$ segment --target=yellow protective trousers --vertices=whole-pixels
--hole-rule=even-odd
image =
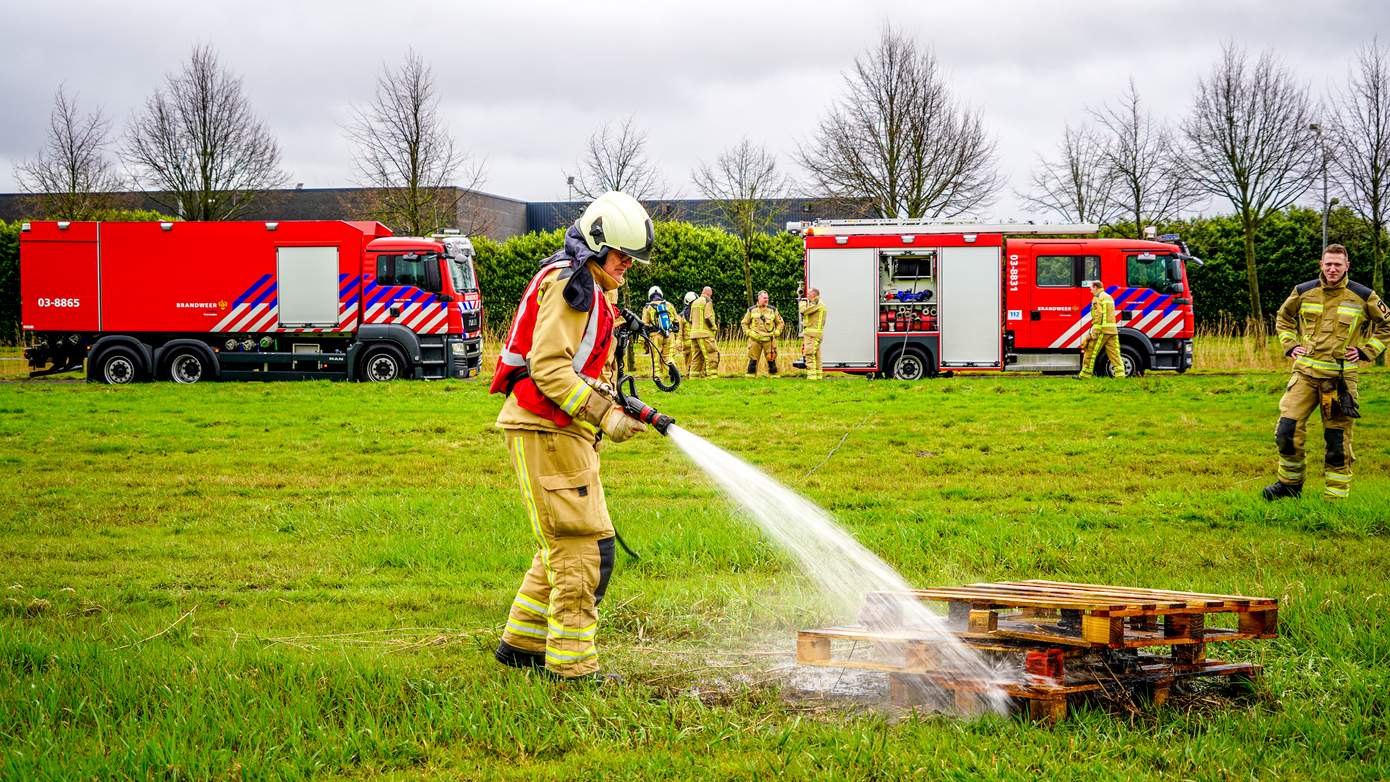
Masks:
[[[509,429],[506,438],[533,538],[539,547],[511,606],[502,641],[515,649],[544,657],[545,667],[562,676],[571,677],[592,673],[598,669],[596,638],[598,623],[597,607],[604,596],[614,561],[614,534],[599,476],[599,459],[593,443],[565,433]]]
[[[1092,377],[1097,355],[1104,349],[1115,377],[1121,377],[1125,375],[1118,337],[1116,334],[1108,334],[1098,333],[1093,330],[1083,355],[1080,373],[1080,377]]]
[[[759,371],[758,363],[760,359],[766,358],[768,374],[777,374],[776,353],[776,344],[774,340],[761,341],[750,338],[748,342],[747,353],[747,374],[756,376]]]
[[[720,355],[714,337],[690,337],[690,362],[689,373],[691,377],[705,377],[718,376],[719,370]]]
[[[1316,408],[1321,411],[1325,444],[1324,469],[1324,496],[1333,500],[1348,497],[1355,458],[1352,447],[1353,431],[1355,420],[1342,414],[1340,406],[1335,404],[1337,378],[1321,379],[1294,372],[1279,405],[1280,415],[1276,428],[1276,442],[1279,452],[1278,479],[1281,483],[1302,486],[1305,476],[1305,445],[1307,420]],[[1353,374],[1344,379],[1353,398],[1357,398],[1357,378]]]
[[[806,369],[806,378],[814,380],[822,380],[821,361],[821,337],[808,334],[804,334],[802,347]]]

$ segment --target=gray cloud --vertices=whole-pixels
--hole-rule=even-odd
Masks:
[[[1085,110],[1115,96],[1132,74],[1151,109],[1176,121],[1188,110],[1195,81],[1210,69],[1224,39],[1278,52],[1318,96],[1344,79],[1352,50],[1378,32],[1390,33],[1390,4],[1360,0],[1328,3],[1319,8],[1293,0],[1137,3],[1027,2],[952,4],[891,0],[813,4],[784,2],[643,3],[621,0],[587,3],[274,2],[208,3],[174,10],[151,1],[105,2],[29,3],[7,12],[1,36],[0,191],[14,191],[13,164],[37,152],[54,90],[61,81],[80,94],[84,107],[103,106],[119,128],[196,43],[211,43],[227,66],[241,75],[254,106],[278,136],[292,181],[318,187],[352,184],[351,149],[339,131],[352,105],[368,99],[383,64],[395,65],[412,46],[434,66],[449,121],[458,140],[487,162],[486,190],[520,198],[564,197],[563,169],[572,168],[586,137],[601,123],[634,113],[671,188],[689,193],[689,170],[745,134],[781,153],[786,164],[842,87],[841,75],[888,21],[934,47],[960,97],[981,111],[999,143],[1000,168],[1020,188],[1038,153],[1051,152],[1064,123],[1085,121]],[[1006,193],[993,211],[1000,217],[1031,217]]]

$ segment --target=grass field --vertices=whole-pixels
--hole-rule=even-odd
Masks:
[[[693,381],[673,395],[647,394],[689,429],[733,450],[814,499],[917,585],[1035,577],[1280,597],[1280,639],[1230,650],[1267,667],[1261,691],[1245,699],[1177,698],[1152,715],[1082,708],[1055,730],[1008,719],[913,718],[785,697],[775,684],[801,622],[801,577],[658,435],[604,449],[605,481],[614,522],[644,556],[637,564],[620,555],[599,635],[605,665],[626,675],[625,684],[597,689],[560,685],[499,668],[489,654],[531,547],[494,417],[499,404],[482,383],[144,385],[117,389],[74,383],[0,384],[0,449],[7,501],[0,515],[0,776],[10,779],[140,778],[653,779],[899,779],[1369,779],[1390,777],[1390,373],[1365,373],[1356,481],[1350,501],[1330,507],[1315,498],[1269,506],[1256,496],[1272,475],[1272,430],[1284,374],[1250,370],[1236,375],[1157,375],[1126,381],[1031,377],[960,377],[912,385],[856,378]],[[745,656],[750,637],[785,651],[781,656]]]

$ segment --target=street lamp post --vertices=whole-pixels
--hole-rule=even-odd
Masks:
[[[1310,123],[1309,127],[1317,136],[1319,145],[1322,183],[1321,214],[1321,223],[1322,249],[1328,245],[1328,212],[1329,208],[1328,193],[1327,150],[1322,126],[1318,123]]]

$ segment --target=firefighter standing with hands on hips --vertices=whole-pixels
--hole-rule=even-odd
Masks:
[[[720,356],[715,340],[718,330],[712,303],[712,288],[706,285],[700,295],[690,304],[689,333],[691,361],[689,373],[691,377],[703,377],[718,376]]]
[[[1104,349],[1115,377],[1124,377],[1125,371],[1119,344],[1114,299],[1104,290],[1103,283],[1099,280],[1093,280],[1090,284],[1093,296],[1091,307],[1092,328],[1087,338],[1079,376],[1083,378],[1092,376],[1097,355]]]
[[[820,299],[819,289],[813,288],[808,291],[808,298],[800,300],[798,304],[799,313],[802,319],[803,355],[807,378],[813,380],[822,380],[821,363],[821,346],[826,315],[826,310]]]
[[[785,329],[785,322],[777,309],[769,304],[769,294],[765,291],[758,291],[756,305],[748,309],[740,324],[748,339],[748,356],[747,375],[758,375],[758,359],[766,355],[768,374],[775,375],[778,371],[776,361],[776,341]]]
[[[1277,481],[1262,491],[1267,500],[1301,496],[1304,482],[1306,422],[1316,408],[1321,411],[1325,444],[1323,499],[1335,500],[1348,497],[1354,459],[1352,440],[1354,421],[1358,416],[1357,361],[1371,361],[1383,353],[1390,336],[1390,309],[1371,288],[1348,279],[1349,259],[1344,246],[1334,243],[1325,248],[1320,264],[1320,277],[1297,286],[1279,309],[1275,326],[1286,355],[1294,359],[1292,376],[1279,403],[1280,416],[1276,426],[1276,441],[1279,453]]]
[[[605,593],[613,565],[615,535],[599,473],[599,436],[621,443],[647,428],[591,385],[591,381],[611,381],[614,361],[617,290],[634,261],[646,263],[655,237],[646,209],[628,195],[610,191],[593,202],[566,233],[563,250],[546,259],[527,287],[499,358],[491,392],[508,394],[496,422],[503,429],[537,551],[514,599],[495,658],[507,666],[541,669],[563,679],[599,678],[596,642],[599,604]]]
[[[673,346],[679,346],[679,327],[680,317],[673,305],[664,300],[660,286],[653,286],[648,291],[649,301],[642,311],[642,321],[645,325],[657,327],[659,331],[650,335],[651,344],[657,351],[653,377],[659,377],[668,360],[674,360]],[[644,350],[651,350],[644,341]]]

